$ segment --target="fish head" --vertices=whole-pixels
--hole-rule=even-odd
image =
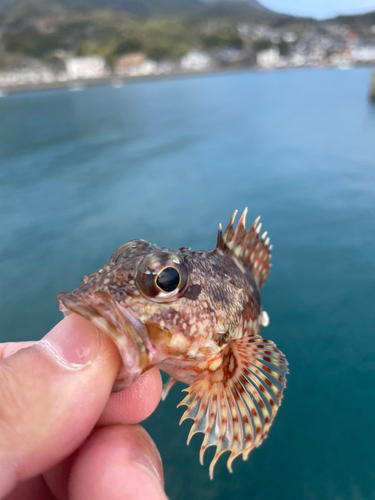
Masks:
[[[119,350],[123,361],[123,367],[119,376],[118,389],[131,384],[146,370],[171,358],[181,362],[198,360],[219,352],[238,328],[248,295],[253,289],[249,285],[248,278],[232,258],[220,249],[199,252],[184,248],[174,251],[140,240],[133,240],[119,247],[104,266],[93,274],[83,277],[81,285],[72,292],[62,292],[57,296],[64,313],[75,312],[88,319],[112,338]]]

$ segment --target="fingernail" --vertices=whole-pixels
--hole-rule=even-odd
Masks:
[[[97,329],[86,320],[75,315],[70,315],[53,328],[39,343],[41,345],[45,347],[56,357],[59,362],[72,368],[80,368],[86,365],[95,359],[99,351],[99,334]]]

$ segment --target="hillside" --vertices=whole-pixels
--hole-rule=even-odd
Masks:
[[[353,29],[361,29],[364,27],[370,27],[375,25],[375,11],[372,11],[365,14],[353,15],[346,15],[338,16],[332,19],[327,20],[327,22],[336,22],[340,24],[344,24],[351,27]]]
[[[149,59],[157,62],[164,61],[174,64],[193,49],[214,55],[225,49],[233,50],[241,55],[226,55],[253,65],[259,51],[276,46],[282,57],[290,57],[295,53],[297,65],[311,57],[311,64],[317,64],[335,54],[341,55],[349,39],[360,39],[364,45],[374,39],[375,12],[359,16],[344,16],[325,21],[294,17],[273,12],[265,8],[256,0],[241,1],[227,0],[0,0],[0,26],[1,32],[0,55],[0,68],[10,69],[30,65],[38,61],[56,68],[62,68],[64,58],[72,56],[88,56],[95,55],[103,57],[109,66],[113,66],[120,56],[133,53],[141,53]]]
[[[292,16],[288,16],[268,10],[257,2],[253,3],[242,1],[237,1],[224,0],[216,2],[210,4],[196,12],[203,17],[222,18],[231,18],[240,21],[254,21],[258,22],[262,21],[267,22],[272,22],[286,18],[292,18]]]
[[[280,17],[280,14],[275,14],[261,5],[257,0],[141,0],[0,0],[0,11],[7,14],[13,10],[25,9],[36,6],[47,9],[54,4],[72,10],[108,9],[126,12],[134,16],[145,18],[164,16],[172,16],[188,14],[193,14],[201,16],[220,17],[245,16],[245,18],[266,18],[270,16],[275,16]]]

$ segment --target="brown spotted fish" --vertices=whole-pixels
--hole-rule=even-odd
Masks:
[[[260,333],[261,326],[268,326],[268,315],[262,308],[259,290],[265,282],[270,268],[270,247],[266,232],[259,237],[261,225],[258,218],[247,232],[245,228],[246,209],[234,230],[235,211],[224,233],[219,229],[216,248],[211,251],[193,251],[185,247],[174,251],[140,240],[133,240],[118,248],[107,263],[98,271],[84,277],[80,286],[71,293],[62,292],[57,295],[64,313],[73,311],[88,319],[113,339],[121,354],[123,366],[114,390],[120,390],[136,381],[141,374],[156,365],[171,377],[164,387],[163,400],[176,381],[188,384],[187,395],[180,404],[188,406],[180,421],[190,418],[194,420],[188,439],[198,432],[205,434],[199,458],[202,464],[205,450],[210,446],[216,446],[216,452],[208,470],[212,479],[215,464],[222,453],[229,451],[228,468],[231,472],[233,459],[242,454],[245,461],[251,450],[260,445],[267,434],[280,405],[288,371],[286,358],[272,341],[263,339]]]

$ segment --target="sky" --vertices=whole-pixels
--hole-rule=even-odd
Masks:
[[[332,17],[341,14],[366,13],[364,12],[375,11],[375,0],[260,0],[261,4],[270,9],[279,12],[303,16],[309,16],[321,19]]]

